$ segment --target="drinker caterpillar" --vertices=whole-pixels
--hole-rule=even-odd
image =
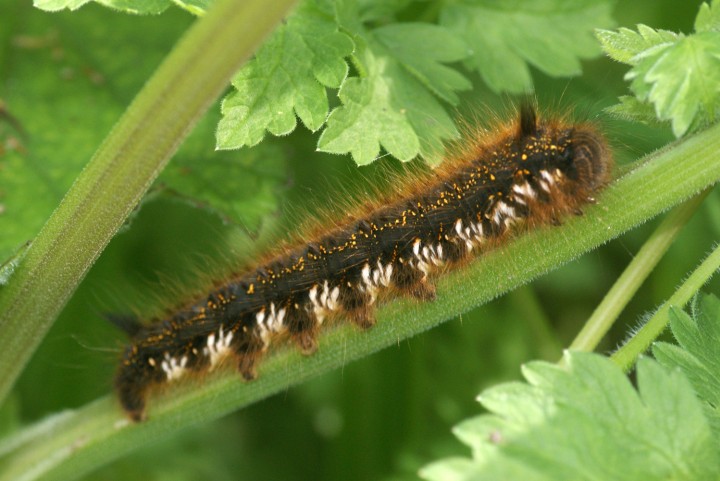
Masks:
[[[317,350],[319,329],[328,318],[344,318],[364,329],[373,326],[375,305],[401,294],[428,301],[435,299],[434,279],[450,268],[456,268],[474,257],[505,242],[512,233],[547,223],[557,224],[564,215],[577,214],[609,181],[613,161],[605,139],[593,126],[539,118],[533,108],[525,104],[514,121],[492,133],[470,141],[471,145],[430,173],[417,176],[381,202],[365,208],[345,224],[271,254],[250,269],[214,288],[203,296],[184,303],[170,315],[147,324],[128,322],[125,326],[133,339],[124,350],[114,383],[122,407],[134,422],[146,417],[146,401],[151,388],[191,374],[206,371],[224,360],[233,362],[243,379],[250,381],[256,377],[256,366],[271,344],[289,336],[305,355]]]

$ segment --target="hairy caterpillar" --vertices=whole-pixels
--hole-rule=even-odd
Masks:
[[[199,298],[187,303],[166,318],[143,326],[131,320],[123,326],[132,336],[132,342],[125,350],[114,382],[122,407],[135,422],[145,418],[146,399],[150,387],[210,368],[228,357],[233,358],[242,377],[247,381],[256,378],[255,366],[274,340],[290,336],[305,355],[316,351],[319,328],[327,317],[344,316],[363,329],[374,325],[374,309],[379,299],[405,294],[425,301],[435,299],[433,277],[506,240],[513,231],[546,223],[558,223],[562,216],[576,212],[608,183],[613,161],[603,136],[591,125],[539,119],[531,106],[522,106],[518,119],[489,139],[474,139],[474,146],[433,173],[413,180],[413,185],[395,194],[389,201],[366,210],[349,223],[278,253]]]

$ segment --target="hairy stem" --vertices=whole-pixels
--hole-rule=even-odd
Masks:
[[[196,22],[178,43],[137,96],[106,138],[33,242],[6,286],[0,292],[0,402],[4,399],[45,334],[91,266],[137,204],[151,184],[198,120],[228,84],[231,77],[296,1],[280,0],[269,2],[262,0],[217,0],[206,16]]]

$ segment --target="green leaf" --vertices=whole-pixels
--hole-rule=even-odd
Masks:
[[[596,31],[596,35],[601,44],[603,49],[608,56],[613,59],[620,62],[632,65],[636,65],[637,61],[635,57],[645,51],[653,49],[655,47],[667,45],[676,42],[679,36],[673,32],[662,30],[656,30],[642,24],[637,24],[638,32],[632,30],[624,27],[614,31],[599,29]]]
[[[654,107],[656,119],[670,121],[674,135],[680,137],[688,132],[697,130],[717,120],[720,109],[720,25],[719,3],[715,0],[711,7],[704,3],[696,19],[696,33],[688,36],[651,28],[644,25],[638,25],[638,32],[622,28],[616,32],[598,31],[597,36],[606,52],[610,57],[633,66],[624,78],[631,82],[630,88],[640,103],[649,103]],[[628,102],[624,100],[624,105],[616,109],[621,112],[637,112],[636,105],[628,107]]]
[[[47,11],[59,11],[64,9],[75,10],[90,2],[91,0],[34,0],[33,5],[38,8]]]
[[[647,100],[655,105],[657,115],[660,120],[671,120],[673,132],[678,138],[686,133],[693,124],[706,124],[716,119],[720,94],[720,33],[710,32],[697,34],[680,39],[673,45],[647,54],[638,65],[627,74],[626,78],[633,81],[633,90],[638,93],[641,100]]]
[[[234,81],[236,91],[227,96],[223,104],[223,117],[218,129],[218,147],[235,148],[259,143],[267,131],[275,135],[284,135],[295,129],[295,112],[309,129],[314,131],[328,123],[318,142],[318,150],[338,154],[351,153],[358,164],[368,164],[378,157],[381,148],[405,162],[420,154],[436,162],[445,139],[458,137],[455,126],[434,95],[455,105],[459,101],[456,92],[471,88],[470,82],[455,70],[444,65],[467,57],[469,51],[465,43],[443,27],[418,23],[393,24],[370,30],[361,22],[367,15],[374,17],[380,13],[369,5],[357,5],[350,1],[337,4],[339,21],[333,20],[323,8],[311,3],[292,17],[287,26],[273,36],[250,64],[240,72]],[[338,33],[336,21],[353,36],[356,50],[353,59],[360,75],[346,80],[347,68],[344,58],[353,51],[348,36]],[[328,101],[324,86],[340,89],[338,96],[343,105],[328,114]],[[380,10],[386,13],[400,7],[394,4]],[[325,38],[305,48],[304,42],[316,41],[320,36]]]
[[[358,11],[358,18],[363,22],[373,22],[386,23],[390,20],[395,19],[397,14],[417,0],[355,0]]]
[[[367,73],[367,77],[347,79],[338,95],[344,105],[335,109],[328,118],[327,127],[318,141],[318,150],[326,152],[340,154],[350,152],[357,164],[364,165],[376,160],[382,147],[390,154],[403,161],[411,160],[420,153],[432,160],[437,158],[442,146],[442,139],[457,137],[457,132],[451,119],[439,103],[422,84],[401,67],[375,44],[375,50],[365,49],[359,57]]]
[[[444,100],[454,105],[458,104],[458,98],[454,91],[469,90],[472,86],[469,81],[455,70],[443,65],[442,62],[453,62],[461,60],[467,57],[470,51],[464,42],[449,31],[441,27],[427,24],[413,23],[404,23],[379,28],[373,31],[376,38],[395,58],[405,69],[416,77],[422,84]],[[422,55],[417,54],[422,51]]]
[[[602,355],[579,353],[566,353],[567,368],[539,361],[524,366],[523,373],[529,384],[511,383],[499,385],[484,392],[479,399],[491,413],[462,423],[455,430],[462,441],[473,448],[473,462],[460,462],[456,459],[442,460],[423,469],[420,475],[429,480],[441,480],[444,473],[452,473],[455,479],[491,480],[504,479],[543,480],[695,480],[714,479],[720,467],[720,459],[711,441],[711,432],[702,407],[685,376],[678,371],[669,371],[654,361],[646,358],[637,363],[638,387],[637,392],[619,367]]]
[[[171,0],[93,0],[96,2],[105,6],[127,13],[144,15],[147,14],[159,14],[166,10],[171,4]],[[43,10],[50,11],[57,11],[65,9],[75,10],[87,4],[91,0],[34,0],[34,6]]]
[[[716,0],[713,0],[711,6],[704,2],[701,6],[695,21],[694,27],[696,32],[720,31],[720,1]]]
[[[234,91],[225,98],[222,105],[223,118],[218,125],[217,136],[217,146],[221,149],[231,149],[254,145],[260,142],[267,131],[275,135],[286,135],[296,128],[296,114],[308,129],[315,132],[325,123],[329,108],[326,87],[338,88],[348,74],[348,66],[345,59],[353,50],[353,43],[346,34],[339,32],[336,24],[331,15],[317,6],[315,2],[307,1],[288,19],[287,24],[277,29],[263,45],[253,60],[240,70],[233,80]]]
[[[720,428],[720,414],[717,409],[720,405],[720,300],[712,294],[700,297],[699,305],[694,309],[692,318],[679,308],[670,308],[670,326],[673,334],[680,346],[664,342],[658,342],[653,347],[653,355],[664,365],[682,370],[690,381],[700,398],[709,403],[709,409],[715,419],[715,426]],[[715,433],[720,435],[720,430]]]
[[[430,25],[402,23],[370,30],[358,21],[359,13],[350,2],[340,3],[338,14],[340,24],[355,35],[357,51],[353,59],[360,76],[348,79],[341,87],[339,97],[343,105],[333,110],[327,122],[327,127],[318,141],[318,150],[340,154],[350,152],[359,165],[368,164],[378,157],[381,148],[402,161],[410,160],[420,154],[431,163],[438,163],[444,140],[458,137],[457,128],[433,93],[449,102],[457,102],[456,90],[466,90],[471,84],[454,70],[441,64],[465,58],[468,53],[465,44],[444,28]]]
[[[580,61],[600,54],[592,35],[593,28],[613,25],[611,13],[614,2],[605,0],[588,0],[582,1],[550,0],[541,2],[519,1],[510,2],[495,0],[479,1],[466,0],[449,3],[441,12],[440,23],[455,31],[461,32],[467,44],[473,47],[473,55],[465,62],[467,68],[478,71],[491,89],[496,92],[522,93],[532,90],[532,81],[529,68],[530,64],[551,76],[574,76],[581,72]]]

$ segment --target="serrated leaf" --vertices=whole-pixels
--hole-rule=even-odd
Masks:
[[[386,106],[391,105],[391,87],[381,74],[368,79],[351,78],[344,85],[339,96],[343,102],[343,107],[334,110],[328,119],[328,125],[318,141],[318,149],[325,152],[342,154],[349,151],[358,165],[365,165],[376,159],[380,151],[381,144],[391,154],[401,160],[409,160],[416,156],[419,150],[419,141],[405,114]]]
[[[705,123],[716,118],[720,96],[720,34],[712,32],[698,34],[679,39],[676,44],[663,50],[639,63],[633,74],[651,87],[647,92],[647,99],[655,105],[658,119],[671,121],[674,134],[679,137],[686,133],[694,122],[701,120]]]
[[[442,149],[442,139],[457,137],[457,132],[451,119],[439,103],[422,84],[398,65],[396,61],[383,52],[381,47],[375,45],[373,50],[367,48],[361,58],[367,73],[365,77],[348,79],[340,91],[339,96],[343,105],[335,109],[328,118],[327,127],[318,141],[318,150],[331,153],[351,153],[356,163],[363,166],[377,159],[381,147],[400,160],[407,161],[421,154],[432,162]]]
[[[705,3],[701,4],[698,14],[695,21],[694,26],[696,32],[720,31],[720,1],[716,0],[712,0],[712,4]]]
[[[107,7],[127,13],[144,15],[149,14],[159,14],[166,10],[171,4],[171,0],[92,0],[93,1]],[[90,2],[91,0],[34,0],[34,6],[46,11],[57,11],[65,9],[75,10]]]
[[[328,115],[329,105],[325,87],[338,88],[347,75],[348,67],[345,59],[353,50],[353,43],[346,34],[339,32],[332,16],[322,10],[314,3],[307,1],[288,20],[287,24],[277,29],[256,54],[255,58],[239,71],[232,83],[236,90],[226,97],[222,105],[223,117],[218,126],[217,135],[217,146],[221,149],[231,149],[254,145],[260,142],[267,131],[275,135],[286,135],[296,128],[296,114],[308,129],[315,131],[323,125]]]
[[[489,480],[506,479],[549,480],[690,480],[713,479],[720,468],[720,462],[703,409],[686,378],[678,371],[669,371],[649,358],[638,362],[638,388],[637,392],[619,367],[603,356],[586,353],[568,353],[565,360],[567,368],[538,362],[527,365],[523,372],[530,384],[526,390],[495,388],[491,392],[505,392],[503,403],[493,402],[486,405],[492,413],[477,420],[463,423],[463,442],[473,446],[474,461],[463,463],[454,458],[447,467],[440,461],[421,471],[421,476],[430,480],[441,480],[446,468],[456,479]],[[525,415],[519,406],[531,407],[532,415]]]
[[[501,384],[490,388],[483,392],[478,398],[479,402],[488,410],[502,416],[505,420],[521,427],[530,426],[545,419],[553,408],[548,399],[544,397],[544,393],[525,383],[510,383]],[[512,399],[512,403],[507,401]]]
[[[663,342],[657,342],[653,347],[653,354],[660,362],[669,367],[678,367],[685,373],[700,397],[716,407],[720,406],[720,301],[716,296],[708,295],[701,298],[699,311],[694,318],[677,308],[672,307],[669,314],[671,331],[681,347]]]
[[[309,90],[298,96],[305,103],[310,102],[315,106],[305,112],[322,114],[304,122],[314,131],[327,121],[327,127],[318,141],[318,150],[333,153],[351,153],[358,164],[366,164],[376,159],[382,147],[400,160],[410,160],[420,153],[429,158],[440,154],[443,139],[457,137],[457,132],[450,118],[428,89],[449,102],[457,103],[456,91],[470,88],[470,84],[462,75],[442,64],[462,59],[469,52],[463,42],[441,27],[422,24],[397,24],[366,32],[355,6],[340,5],[345,9],[345,28],[353,33],[362,46],[354,58],[362,76],[345,80],[338,95],[343,105],[327,115],[327,99],[324,91],[314,91],[318,82],[308,85]],[[238,91],[228,96],[223,104],[224,117],[218,128],[218,146],[226,148],[257,144],[262,139],[266,130],[278,135],[292,131],[295,126],[292,110],[292,87],[266,88],[263,79],[272,77],[272,82],[279,82],[275,72],[255,72],[262,66],[258,62],[263,56],[259,55],[238,77],[242,82],[234,82]],[[292,46],[287,43],[267,44],[267,55],[276,54],[275,64],[287,69],[286,55],[298,61],[308,52],[285,52]],[[315,75],[328,86],[339,87],[347,71],[337,76],[338,69],[328,65]],[[338,50],[333,58],[341,58],[350,52]],[[304,117],[295,106],[298,116]]]
[[[598,31],[597,35],[603,45],[604,50],[613,58],[633,66],[624,79],[631,81],[630,88],[640,103],[649,103],[654,106],[656,118],[662,121],[670,121],[674,135],[679,137],[717,120],[720,103],[720,32],[717,27],[720,22],[720,3],[714,1],[711,7],[706,4],[701,8],[696,20],[697,33],[687,36],[666,31],[653,29],[644,25],[638,25],[638,32],[622,28],[616,32]],[[617,112],[631,114],[637,107],[624,100],[624,104],[616,108]]]
[[[451,101],[458,99],[453,91],[467,88],[469,84],[461,75],[441,63],[461,58],[468,53],[462,43],[445,29],[429,25],[413,24],[400,24],[369,31],[359,20],[359,14],[352,2],[339,2],[338,17],[341,25],[353,34],[357,44],[357,50],[354,61],[360,76],[348,79],[338,94],[343,105],[334,109],[318,142],[318,150],[333,153],[351,153],[357,164],[364,165],[378,158],[381,148],[402,161],[410,160],[420,154],[431,164],[440,160],[444,140],[458,137],[456,126],[433,93]],[[448,43],[448,50],[440,49],[429,44],[439,42]]]
[[[678,35],[672,32],[664,30],[655,30],[642,24],[638,24],[638,33],[628,28],[621,28],[616,31],[612,31],[600,29],[596,31],[596,36],[600,42],[605,53],[613,59],[620,62],[632,65],[636,65],[635,57],[641,53],[654,47],[673,43],[678,40]]]
[[[514,2],[490,1],[481,2],[467,0],[448,4],[441,12],[440,23],[453,30],[461,32],[467,44],[473,46],[473,56],[465,63],[468,68],[479,72],[490,88],[497,92],[521,93],[530,91],[532,87],[529,64],[552,76],[565,76],[578,75],[581,71],[580,60],[596,56],[600,52],[592,36],[593,28],[612,26],[614,22],[610,16],[614,1],[596,0],[575,1],[553,0],[541,2],[518,1]]]
[[[451,458],[425,466],[420,472],[420,476],[425,479],[431,480],[448,481],[464,481],[474,479],[474,476],[480,469],[477,464],[467,459],[459,458]]]

